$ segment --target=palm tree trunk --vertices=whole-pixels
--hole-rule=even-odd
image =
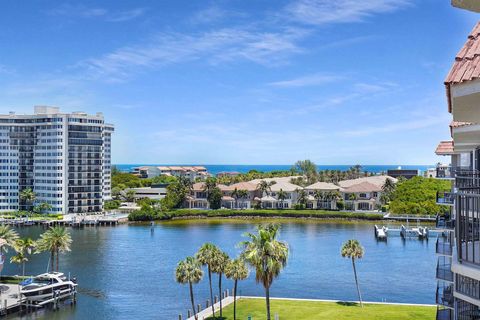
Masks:
[[[25,276],[25,262],[23,262],[22,265],[22,276]]]
[[[219,305],[220,309],[220,318],[222,318],[222,273],[219,273],[219,293],[220,307]]]
[[[213,293],[211,277],[211,270],[209,265],[208,268],[208,274],[209,280],[210,294],[212,310],[213,317],[215,320],[215,310],[214,306]]]
[[[50,272],[53,272],[54,270],[54,264],[55,256],[55,252],[52,248],[51,253],[50,261],[51,263],[51,267]]]
[[[270,299],[269,290],[269,286],[267,286],[266,288],[265,286],[266,296],[266,300],[267,316],[267,320],[271,320],[270,309]]]
[[[57,248],[56,253],[56,270],[58,273],[59,269],[59,251]]]
[[[195,320],[198,320],[197,313],[195,309],[195,307],[193,291],[192,283],[190,281],[189,283],[190,291],[190,295],[192,307]]]
[[[234,284],[234,320],[236,320],[236,300],[237,290],[237,286],[238,280],[235,279]]]
[[[354,273],[356,285],[358,294],[359,300],[361,307],[363,307],[362,299],[360,290],[358,281],[356,269],[355,262],[354,258],[352,258],[352,262]]]

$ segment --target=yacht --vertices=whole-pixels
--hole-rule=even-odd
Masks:
[[[33,278],[28,279],[20,283],[21,288],[20,292],[30,301],[33,303],[43,304],[51,301],[55,298],[62,299],[72,296],[76,291],[76,279],[69,280],[63,273],[57,272],[47,273],[41,274]]]

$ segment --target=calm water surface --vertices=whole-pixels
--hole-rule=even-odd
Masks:
[[[243,239],[242,233],[254,230],[255,222],[226,222],[181,222],[157,224],[154,228],[143,225],[124,225],[116,227],[95,227],[71,230],[73,240],[72,252],[61,256],[60,269],[78,277],[80,292],[76,308],[65,307],[56,312],[40,312],[36,315],[28,315],[25,319],[178,319],[179,312],[185,315],[189,304],[188,286],[178,285],[174,279],[174,270],[178,261],[194,253],[204,242],[213,241],[233,257],[240,253],[236,244]],[[271,287],[271,295],[279,297],[314,298],[354,300],[356,295],[352,270],[350,261],[341,257],[339,251],[343,242],[352,238],[358,239],[365,248],[365,257],[358,264],[358,272],[364,300],[419,303],[434,303],[435,293],[435,241],[402,240],[398,237],[392,237],[386,242],[377,242],[374,237],[372,223],[358,223],[293,222],[285,221],[282,225],[280,238],[288,242],[292,251],[288,265]],[[27,266],[27,273],[34,274],[45,272],[48,261],[48,254],[34,255]],[[251,277],[240,284],[241,295],[263,295],[263,290]],[[196,298],[203,304],[209,298],[207,280],[195,287]],[[34,227],[19,229],[21,235],[37,238],[43,229]],[[6,265],[3,274],[18,274],[20,269],[14,265]],[[227,280],[226,287],[233,287]]]

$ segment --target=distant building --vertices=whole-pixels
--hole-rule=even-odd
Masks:
[[[387,171],[387,175],[394,178],[398,178],[402,177],[408,179],[410,179],[414,177],[419,176],[420,173],[419,170],[411,169],[390,169],[388,170]]]
[[[194,182],[198,178],[203,180],[210,176],[207,170],[204,166],[143,166],[141,167],[137,167],[133,169],[132,174],[136,175],[141,178],[150,178],[162,175],[187,178]]]
[[[61,113],[57,107],[35,106],[34,114],[26,115],[14,114],[0,115],[0,212],[27,210],[33,205],[21,199],[20,195],[23,190],[32,189],[37,197],[34,204],[47,203],[51,205],[50,213],[70,213],[99,212],[103,211],[103,201],[111,198],[111,136],[114,130],[113,125],[105,123],[103,114],[89,115],[83,112]]]
[[[160,200],[164,198],[165,198],[167,191],[165,187],[146,187],[142,188],[136,188],[126,189],[135,191],[135,200],[138,200],[148,198],[154,200]]]

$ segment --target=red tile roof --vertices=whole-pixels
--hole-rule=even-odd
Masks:
[[[437,147],[435,153],[438,155],[449,155],[453,154],[454,150],[454,145],[453,141],[441,141]]]
[[[450,84],[454,84],[469,81],[480,78],[480,22],[475,25],[475,26],[471,33],[470,33],[466,42],[462,48],[455,57],[455,61],[445,81],[446,89],[447,90],[448,108],[450,113],[452,109],[451,100]]]

